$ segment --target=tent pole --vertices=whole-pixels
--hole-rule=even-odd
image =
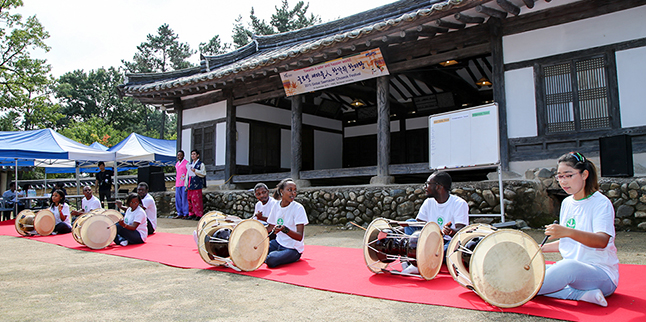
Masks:
[[[75,168],[76,182],[76,187],[77,193],[75,194],[79,195],[81,194],[80,191],[80,166],[78,161],[75,161],[76,169]],[[76,205],[77,209],[80,209],[79,198],[76,198]]]
[[[116,159],[114,162],[114,193],[115,209],[116,207],[116,200],[118,200],[118,192],[119,188],[118,181],[118,165]]]
[[[14,217],[17,221],[18,213],[18,202],[19,204],[18,195],[18,186],[19,188],[18,181],[18,158],[15,158],[15,181],[16,197],[16,201],[14,204],[15,209],[14,212]]]

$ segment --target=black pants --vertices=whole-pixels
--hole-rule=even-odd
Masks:
[[[102,207],[106,207],[103,204],[103,202],[107,200],[108,202],[112,201],[111,195],[111,191],[109,190],[99,190],[99,199],[101,202]],[[109,206],[108,207],[109,209]]]
[[[117,228],[117,234],[114,240],[115,244],[119,244],[122,239],[123,239],[127,240],[129,245],[135,244],[139,244],[143,243],[141,236],[137,230],[129,230],[125,228],[124,228],[117,224],[116,226]]]
[[[71,232],[72,230],[72,229],[67,223],[63,222],[56,224],[55,228],[54,228],[53,232],[55,232],[58,234],[66,234]]]

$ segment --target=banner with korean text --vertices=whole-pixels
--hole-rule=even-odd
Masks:
[[[386,64],[379,48],[366,51],[355,55],[337,59],[305,68],[301,69],[284,72],[280,74],[284,89],[287,97],[303,93],[312,92],[320,89],[333,87],[389,74]]]

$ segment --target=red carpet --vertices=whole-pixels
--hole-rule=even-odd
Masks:
[[[509,309],[501,309],[487,304],[477,294],[462,287],[456,283],[444,268],[435,279],[428,281],[408,277],[374,274],[367,269],[363,259],[362,250],[356,249],[307,245],[303,256],[299,262],[270,270],[264,265],[255,271],[239,273],[227,268],[214,268],[201,260],[191,235],[156,233],[148,238],[147,244],[123,247],[111,246],[102,250],[92,250],[77,243],[70,234],[53,236],[22,237],[75,249],[157,262],[175,267],[219,270],[328,291],[406,302],[437,305],[486,311],[511,312],[575,321],[641,321],[646,320],[646,295],[643,291],[646,285],[642,278],[646,275],[646,266],[620,264],[620,283],[616,292],[608,298],[608,308],[603,308],[595,305],[582,302],[559,300],[539,296],[520,307]],[[14,230],[13,221],[0,222],[0,235],[20,237]]]

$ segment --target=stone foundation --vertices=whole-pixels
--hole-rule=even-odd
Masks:
[[[397,220],[404,220],[415,217],[426,197],[420,183],[411,185],[316,187],[301,188],[296,200],[304,206],[311,224],[338,225],[348,226],[352,222],[366,226],[374,219],[382,217]],[[504,180],[503,191],[506,221],[523,220],[531,227],[538,228],[550,223],[557,218],[561,200],[566,196],[554,178],[555,169],[536,169],[525,174],[526,179],[515,179]],[[601,192],[608,196],[615,206],[616,216],[615,224],[618,230],[646,230],[646,178],[601,178],[600,183]],[[500,222],[499,217],[477,215],[500,214],[499,190],[497,181],[484,181],[480,182],[462,182],[454,183],[452,192],[469,202],[471,222]],[[248,218],[252,216],[256,199],[251,191],[235,190],[204,191],[204,202],[205,212],[216,210],[243,218]],[[174,203],[174,192],[153,193],[160,217],[176,215]]]

